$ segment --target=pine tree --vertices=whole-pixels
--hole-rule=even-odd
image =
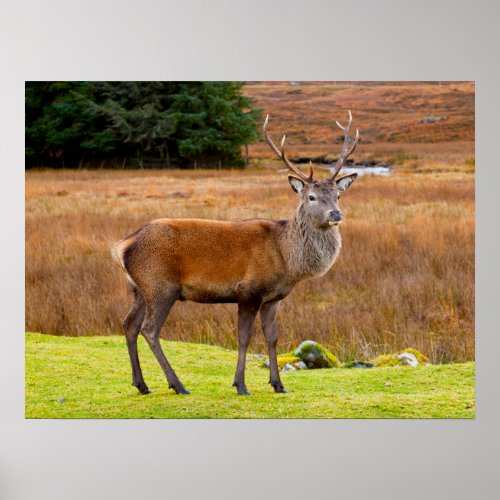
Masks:
[[[235,82],[202,82],[198,83],[184,83],[180,84],[179,92],[173,96],[172,109],[177,113],[178,127],[174,137],[177,142],[179,157],[190,162],[197,161],[201,164],[206,163],[221,163],[231,162],[237,164],[242,164],[241,147],[258,139],[257,125],[260,118],[260,111],[252,108],[252,101],[241,93],[243,83]]]
[[[85,163],[90,165],[107,161],[108,165],[124,165],[128,159],[135,158],[141,167],[148,161],[159,160],[162,166],[168,166],[171,160],[181,166],[214,166],[243,164],[242,147],[258,139],[257,127],[261,112],[253,108],[253,102],[242,94],[243,83],[235,82],[27,82],[26,87],[26,165],[44,164],[72,167]]]
[[[126,146],[130,146],[129,151],[138,158],[140,167],[143,168],[143,160],[146,153],[154,154],[159,152],[160,156],[167,148],[167,141],[176,129],[176,117],[168,108],[165,101],[166,92],[164,88],[156,82],[125,82],[110,84],[103,83],[100,88],[96,88],[96,93],[106,100],[99,104],[96,99],[87,101],[88,110],[97,117],[104,117],[107,123],[107,130],[112,129],[120,141]]]

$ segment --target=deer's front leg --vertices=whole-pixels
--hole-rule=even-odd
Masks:
[[[238,356],[237,367],[233,386],[236,386],[238,395],[250,395],[245,384],[245,366],[247,350],[253,331],[253,326],[255,318],[260,308],[260,304],[238,304]]]
[[[268,348],[270,371],[270,383],[271,385],[277,393],[286,393],[280,378],[277,360],[276,348],[278,339],[278,332],[277,317],[279,306],[279,301],[263,304],[260,310],[261,324],[268,344]]]

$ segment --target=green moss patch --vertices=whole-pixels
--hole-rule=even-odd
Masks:
[[[385,355],[380,355],[370,361],[375,367],[388,367],[390,366],[405,365],[397,359],[397,354],[383,354]]]

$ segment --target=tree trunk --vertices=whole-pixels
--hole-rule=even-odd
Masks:
[[[249,162],[249,151],[248,144],[245,144],[245,165],[248,166]]]

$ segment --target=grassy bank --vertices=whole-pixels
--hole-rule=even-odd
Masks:
[[[131,384],[129,361],[124,339],[119,336],[71,338],[27,333],[26,338],[26,418],[471,418],[475,417],[474,363],[427,366],[368,369],[336,369],[292,372],[281,375],[289,394],[274,394],[267,383],[269,375],[261,366],[262,360],[256,360],[250,354],[247,366],[247,384],[252,395],[248,397],[237,396],[232,386],[237,352],[213,346],[169,341],[163,343],[163,348],[184,384],[191,392],[191,396],[177,396],[168,386],[160,368],[142,337],[138,343],[145,380],[154,393],[142,397]]]

